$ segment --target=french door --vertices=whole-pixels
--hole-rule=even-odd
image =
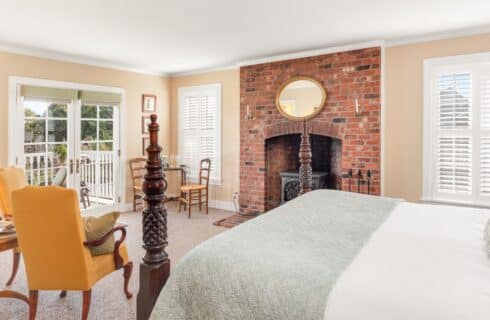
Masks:
[[[16,128],[16,135],[22,142],[16,152],[16,159],[17,165],[24,168],[29,184],[44,186],[53,184],[76,189],[79,195],[80,207],[83,210],[114,206],[120,202],[118,183],[118,177],[120,157],[119,146],[119,105],[82,104],[80,100],[73,100],[68,102],[28,99],[20,98],[18,106],[18,122]]]

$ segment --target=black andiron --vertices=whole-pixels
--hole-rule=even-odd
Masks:
[[[143,190],[145,197],[144,199],[147,203],[147,207],[143,212],[143,247],[146,252],[140,265],[140,286],[137,298],[137,320],[147,320],[150,315],[157,298],[170,274],[170,261],[165,250],[167,243],[167,213],[164,203],[166,197],[165,192],[167,188],[167,183],[165,175],[162,170],[160,153],[161,154],[162,149],[158,144],[158,136],[159,126],[156,122],[157,116],[153,114],[149,126],[150,140],[150,144],[147,149],[148,156],[146,168],[148,173],[144,176]]]
[[[361,170],[359,169],[355,176],[357,187],[357,193],[361,193],[361,185],[366,184],[367,186],[367,194],[369,195],[371,194],[372,174],[371,170],[367,170],[366,174],[366,178],[365,181]],[[352,169],[350,169],[348,173],[348,176],[349,192],[352,192],[352,181],[354,177],[354,174]]]

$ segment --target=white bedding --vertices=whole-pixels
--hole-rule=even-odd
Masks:
[[[379,228],[350,265],[339,278],[328,299],[324,319],[329,320],[436,320],[440,319],[449,320],[457,319],[490,320],[490,261],[484,249],[483,233],[489,210],[433,205],[425,205],[409,203],[401,203],[383,225]]]

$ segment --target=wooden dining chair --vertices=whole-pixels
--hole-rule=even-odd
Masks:
[[[132,191],[133,189],[133,210],[135,211],[137,210],[137,206],[140,202],[144,206],[143,199],[144,195],[143,193],[142,186],[144,178],[146,171],[146,159],[141,157],[133,158],[133,159],[129,160],[129,164],[132,178],[133,182]]]
[[[198,182],[197,184],[189,184],[187,183],[181,186],[180,190],[181,192],[179,200],[179,212],[181,212],[182,205],[184,205],[184,210],[188,210],[188,218],[191,219],[191,207],[198,204],[200,212],[202,209],[202,205],[204,204],[206,212],[208,215],[209,189],[209,185],[211,166],[211,160],[208,158],[200,160],[200,164]]]

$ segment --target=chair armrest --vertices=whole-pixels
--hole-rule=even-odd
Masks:
[[[121,237],[115,241],[113,254],[115,263],[116,269],[123,267],[124,261],[123,257],[119,254],[119,249],[126,237],[126,229],[127,225],[118,224],[106,234],[102,237],[98,239],[90,241],[86,241],[82,244],[89,247],[96,247],[101,245],[109,239],[111,235],[117,231],[121,231]]]

